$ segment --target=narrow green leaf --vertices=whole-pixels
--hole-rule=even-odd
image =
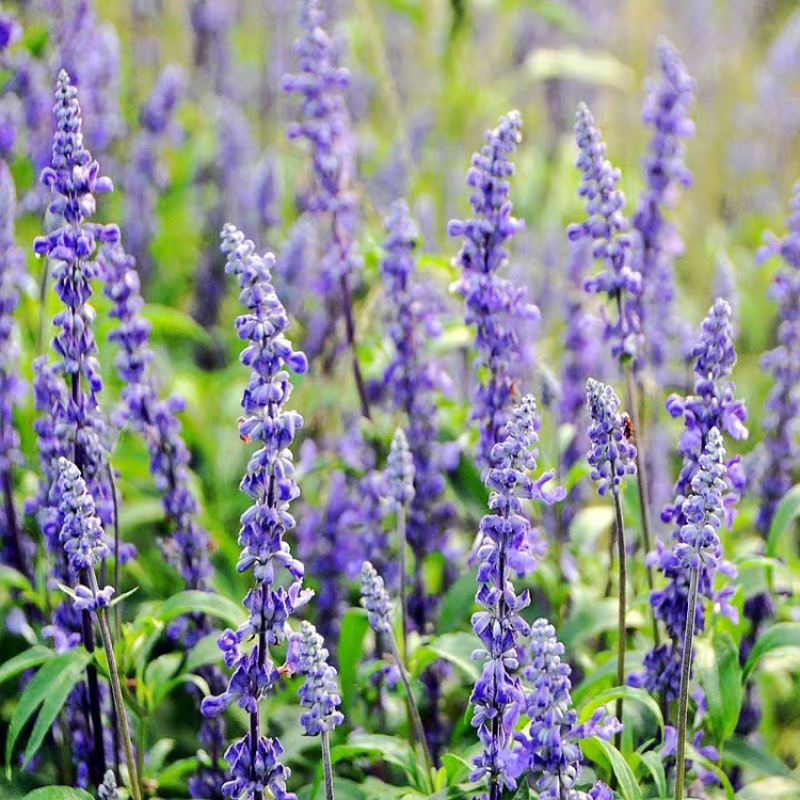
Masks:
[[[771,521],[767,537],[765,552],[768,557],[776,555],[781,537],[800,516],[800,484],[796,484],[788,491],[779,502]]]
[[[39,665],[48,660],[51,656],[55,655],[55,651],[40,645],[36,645],[10,659],[0,666],[0,683],[5,681],[28,669]]]
[[[459,577],[447,591],[441,603],[437,625],[437,633],[444,634],[459,630],[469,618],[473,607],[473,600],[476,589],[476,574],[475,569],[462,573]]]
[[[768,751],[762,746],[743,737],[734,736],[727,741],[723,753],[723,760],[734,764],[754,770],[764,776],[787,776],[791,774],[790,768],[779,758]]]
[[[641,754],[642,762],[647,768],[653,778],[658,795],[658,800],[666,800],[667,796],[667,782],[663,759],[656,751],[651,750]]]
[[[643,800],[641,790],[632,769],[617,748],[611,743],[595,737],[581,741],[581,748],[588,759],[596,760],[598,755],[604,755],[609,764],[618,784],[618,790],[624,800]]]
[[[742,698],[741,669],[739,663],[738,650],[730,634],[724,631],[715,633],[712,646],[698,647],[695,663],[699,679],[705,691],[712,733],[718,746],[732,735],[738,721]]]
[[[409,745],[405,740],[383,734],[356,734],[351,736],[347,744],[337,746],[332,748],[331,755],[332,763],[336,763],[344,758],[359,755],[377,756],[388,763],[394,764],[405,771],[407,770],[412,756]]]
[[[14,710],[8,729],[5,760],[8,766],[6,772],[10,775],[14,747],[23,728],[39,707],[48,697],[58,691],[58,686],[71,688],[75,683],[81,671],[92,657],[83,648],[74,648],[51,658],[39,670],[23,691]],[[53,712],[53,703],[47,703],[48,714]],[[63,698],[60,704],[55,708],[54,719],[63,703]],[[40,734],[42,739],[47,729]]]
[[[658,704],[650,694],[645,689],[629,686],[610,688],[596,695],[581,708],[578,721],[586,721],[596,708],[614,701],[619,698],[637,703],[647,708],[656,720],[663,734],[664,722],[662,712]]]
[[[355,694],[357,669],[363,653],[363,644],[368,626],[366,612],[362,609],[351,608],[346,611],[341,621],[337,655],[339,678],[343,708],[347,711],[352,704]]]
[[[49,786],[36,789],[25,795],[21,800],[95,800],[92,796],[83,789],[66,786]]]
[[[4,586],[25,591],[32,591],[31,585],[28,579],[19,571],[7,565],[0,564],[0,586]]]
[[[217,643],[218,633],[214,632],[204,637],[198,641],[188,654],[184,668],[187,672],[191,672],[204,665],[222,660],[222,654]]]
[[[756,641],[749,655],[742,672],[742,682],[746,682],[760,659],[769,652],[782,647],[795,647],[800,648],[800,622],[783,622],[774,624],[763,633]]]
[[[615,658],[610,658],[600,666],[588,671],[582,682],[573,688],[572,695],[574,704],[579,708],[584,698],[597,690],[599,685],[606,681],[615,682],[617,666]],[[646,650],[627,650],[625,656],[625,670],[626,674],[641,667]]]
[[[432,639],[426,648],[445,660],[457,667],[473,681],[479,677],[480,671],[475,661],[471,660],[471,653],[480,646],[480,642],[473,633],[461,632],[449,633]]]
[[[237,626],[243,619],[245,615],[244,609],[239,604],[224,596],[216,593],[193,590],[187,590],[174,595],[156,607],[148,616],[163,622],[168,622],[179,616],[190,613],[205,614],[222,620],[233,626]]]
[[[210,345],[213,341],[211,335],[189,315],[175,308],[151,303],[147,303],[142,309],[141,314],[152,323],[153,334],[157,339],[166,336],[175,336],[185,338],[196,343]]]

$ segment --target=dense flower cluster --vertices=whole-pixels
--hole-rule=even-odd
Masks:
[[[590,475],[592,479],[598,483],[597,491],[602,497],[610,488],[613,494],[619,494],[622,481],[625,475],[636,474],[636,448],[629,440],[630,434],[626,427],[630,422],[628,416],[619,411],[620,401],[611,387],[590,378],[587,382],[587,404],[592,422],[587,431],[592,446],[586,458],[592,469]]]
[[[679,332],[675,325],[673,302],[675,293],[673,259],[682,253],[683,245],[675,227],[664,218],[664,209],[673,202],[679,186],[690,186],[691,174],[684,164],[682,139],[693,134],[695,126],[687,114],[694,99],[694,81],[687,73],[679,53],[668,40],[660,39],[657,49],[659,76],[651,82],[642,113],[643,121],[654,128],[648,152],[643,161],[646,183],[632,221],[634,232],[634,262],[642,277],[642,293],[638,309],[646,344],[646,360],[657,375],[661,375],[670,355],[669,348]]]
[[[336,669],[328,664],[329,651],[325,648],[323,639],[309,621],[303,621],[300,633],[292,636],[287,657],[287,662],[292,671],[301,674],[305,679],[299,690],[301,707],[309,709],[301,714],[300,721],[307,736],[315,736],[325,731],[330,731],[343,721],[343,714],[337,709],[341,703],[338,690]]]
[[[396,512],[402,508],[407,508],[415,496],[415,472],[413,459],[405,433],[402,428],[398,428],[393,436],[387,461],[387,466],[384,474],[385,480],[385,501],[388,512]]]
[[[227,689],[222,695],[205,697],[201,707],[204,715],[217,715],[234,701],[250,715],[250,732],[229,747],[225,755],[231,778],[223,786],[224,795],[259,800],[267,788],[277,797],[286,797],[285,780],[289,771],[277,761],[282,749],[278,740],[261,735],[259,719],[259,702],[279,676],[269,654],[269,646],[283,642],[291,635],[287,619],[310,599],[311,591],[302,588],[304,565],[293,557],[283,535],[295,525],[288,506],[299,493],[294,477],[290,446],[303,421],[298,413],[284,408],[292,389],[288,369],[298,373],[308,368],[304,354],[294,350],[285,335],[288,317],[271,283],[272,255],[258,256],[254,244],[232,225],[226,225],[222,232],[222,248],[227,257],[226,271],[236,276],[242,303],[248,310],[236,319],[237,335],[246,342],[240,361],[252,371],[241,402],[244,414],[239,423],[239,433],[244,441],[257,440],[261,446],[251,457],[240,487],[254,502],[242,515],[239,542],[242,548],[237,566],[239,572],[251,570],[256,583],[243,600],[249,616],[236,631],[228,629],[218,638],[226,665],[234,670]],[[254,637],[257,644],[249,651],[240,651],[239,644]],[[278,584],[279,570],[286,573],[288,585]]]
[[[581,773],[582,754],[577,740],[594,735],[609,741],[622,727],[616,717],[606,715],[603,707],[597,709],[586,723],[579,724],[571,698],[570,666],[562,661],[564,646],[557,640],[555,629],[546,619],[540,618],[531,627],[530,662],[524,670],[524,676],[530,685],[524,696],[523,706],[530,723],[528,730],[516,734],[518,748],[513,757],[513,771],[518,775],[528,771],[541,800],[611,800],[611,790],[604,784],[598,781],[588,794],[575,788]]]
[[[522,118],[519,112],[515,110],[500,118],[497,128],[487,131],[485,145],[473,157],[466,181],[473,191],[470,197],[474,218],[467,220],[451,220],[448,225],[448,234],[465,239],[455,262],[461,269],[461,276],[452,289],[465,300],[465,321],[476,328],[474,343],[477,355],[474,363],[480,372],[480,383],[476,390],[471,417],[480,423],[480,436],[477,453],[480,466],[490,466],[493,445],[501,439],[504,426],[508,419],[516,370],[521,358],[521,348],[515,322],[538,319],[539,309],[525,301],[525,289],[516,287],[497,274],[508,262],[507,241],[523,228],[523,222],[513,217],[509,179],[515,169],[510,159],[521,139]]]
[[[366,561],[362,565],[361,578],[361,604],[367,611],[370,625],[376,633],[391,633],[391,617],[393,610],[393,605],[390,600],[383,579],[377,572],[370,562]]]
[[[786,265],[776,272],[769,294],[778,304],[777,346],[762,357],[761,365],[773,376],[773,383],[765,404],[764,426],[766,431],[758,472],[759,509],[756,523],[762,534],[767,532],[778,503],[791,486],[800,465],[800,442],[798,438],[798,425],[800,421],[800,183],[795,185],[790,205],[791,213],[787,220],[788,233],[782,239],[771,235],[757,253],[757,261],[762,262],[773,255],[780,255]]]
[[[673,416],[683,415],[685,426],[677,449],[683,457],[683,464],[674,488],[674,501],[662,511],[662,520],[673,525],[673,537],[679,544],[674,550],[658,541],[657,551],[648,555],[648,562],[656,564],[668,580],[667,585],[651,593],[650,601],[657,619],[662,621],[669,637],[668,641],[651,650],[644,658],[645,675],[633,677],[632,682],[642,684],[655,693],[665,692],[669,700],[677,697],[680,681],[680,670],[686,621],[689,572],[676,553],[687,554],[687,550],[679,545],[694,542],[694,529],[707,497],[716,504],[719,489],[719,508],[713,512],[731,524],[741,482],[736,457],[725,461],[720,472],[711,477],[713,458],[722,457],[721,431],[725,430],[735,438],[747,436],[745,403],[734,398],[733,384],[728,379],[736,359],[730,328],[730,308],[723,300],[716,300],[703,324],[700,341],[694,348],[695,394],[683,398],[673,395],[667,401],[667,408]],[[713,587],[713,570],[705,567],[699,575],[698,594],[716,603],[721,613],[733,617],[736,613],[729,600],[734,588],[726,585],[717,590]],[[696,630],[703,631],[705,617],[703,604],[698,602],[695,620]],[[712,565],[728,577],[736,574],[733,566],[723,561]],[[705,525],[703,535],[711,536],[714,532]]]
[[[574,241],[586,238],[593,242],[592,256],[603,264],[602,271],[584,281],[584,288],[590,293],[604,293],[616,307],[616,322],[606,316],[604,336],[610,343],[613,358],[628,359],[636,357],[641,348],[642,331],[637,309],[638,299],[642,291],[642,276],[631,264],[631,237],[627,231],[629,226],[623,211],[625,197],[617,187],[621,173],[605,158],[606,146],[587,106],[581,103],[576,114],[575,133],[579,154],[575,165],[581,169],[583,180],[578,194],[585,199],[586,221],[568,226],[568,238]]]
[[[443,473],[447,463],[447,448],[438,443],[439,427],[433,394],[442,384],[442,365],[423,352],[428,339],[439,334],[440,324],[436,318],[437,304],[430,298],[430,290],[418,275],[414,255],[418,234],[405,202],[399,199],[393,203],[385,222],[387,235],[383,245],[386,255],[380,264],[388,300],[388,332],[395,349],[383,376],[383,382],[391,408],[405,413],[407,420],[406,435],[413,460],[414,492],[408,511],[406,536],[416,560],[416,575],[409,602],[409,617],[419,630],[423,630],[434,598],[424,594],[421,577],[421,565],[428,554],[435,552],[449,553],[449,528],[453,515],[452,506],[441,498],[446,484]]]
[[[482,750],[473,760],[472,780],[485,782],[489,788],[488,797],[495,800],[504,788],[514,789],[516,782],[510,767],[514,741],[514,732],[523,696],[520,680],[516,673],[519,666],[518,650],[530,630],[521,613],[530,603],[529,590],[516,594],[511,574],[523,577],[535,567],[537,557],[543,553],[544,543],[523,513],[522,500],[537,499],[549,504],[564,498],[564,489],[547,490],[544,485],[552,479],[554,470],[545,471],[535,482],[527,474],[536,468],[536,446],[539,421],[534,398],[528,394],[513,410],[513,417],[506,425],[504,440],[494,445],[491,465],[484,481],[490,490],[489,507],[491,512],[483,517],[480,524],[480,542],[477,554],[479,587],[475,599],[482,609],[472,616],[472,625],[483,646],[472,655],[485,663],[473,689],[471,701],[475,708],[471,724],[478,729]]]

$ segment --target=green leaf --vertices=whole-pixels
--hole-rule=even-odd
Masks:
[[[588,671],[586,677],[572,690],[573,703],[579,708],[584,698],[591,692],[596,690],[599,684],[607,680],[613,682],[616,677],[616,658],[610,658],[600,666]],[[625,659],[625,670],[626,674],[641,667],[646,650],[626,650]]]
[[[739,665],[738,650],[731,636],[725,630],[714,634],[712,646],[698,647],[695,663],[699,679],[705,691],[711,731],[718,746],[732,735],[738,721],[742,697],[741,669]]]
[[[771,521],[768,533],[765,552],[767,556],[775,556],[777,551],[779,542],[784,533],[795,523],[800,515],[800,484],[796,484],[788,491],[779,502]]]
[[[198,344],[213,345],[213,337],[189,315],[175,308],[151,303],[147,303],[142,309],[141,313],[152,325],[154,337],[159,339],[165,336],[173,336],[187,339]]]
[[[667,796],[667,782],[663,759],[656,751],[651,750],[641,754],[642,763],[646,766],[654,780],[659,800],[666,800]]]
[[[174,595],[145,614],[147,616],[165,623],[185,614],[205,614],[222,620],[235,627],[241,622],[245,614],[244,610],[239,604],[224,596],[216,593],[193,590],[187,590]]]
[[[31,591],[32,589],[30,582],[21,572],[7,565],[0,564],[0,586],[3,586],[24,591]]]
[[[774,776],[765,779],[750,783],[739,791],[736,796],[738,800],[796,800],[800,795],[800,783],[795,778]]]
[[[333,764],[345,758],[356,755],[367,755],[377,757],[402,769],[407,770],[412,759],[412,755],[409,745],[405,740],[383,734],[355,734],[350,736],[348,743],[334,747],[331,752],[331,759]]]
[[[595,737],[581,741],[581,748],[587,758],[595,760],[599,754],[604,754],[617,781],[619,792],[624,800],[644,800],[633,771],[617,748],[611,743]]]
[[[55,651],[40,645],[36,645],[10,659],[0,666],[0,683],[1,683],[30,668],[40,665],[56,654]]]
[[[367,795],[358,783],[344,778],[334,777],[333,782],[334,795],[337,800],[367,800]],[[309,783],[302,787],[297,793],[298,800],[324,800],[324,792],[313,784]]]
[[[83,789],[66,786],[49,786],[36,789],[25,795],[21,800],[95,800],[92,796]]]
[[[184,667],[186,672],[192,672],[198,668],[207,664],[214,663],[222,659],[222,654],[219,648],[217,641],[219,634],[216,632],[209,634],[198,641],[188,654]]]
[[[341,621],[337,657],[339,677],[343,707],[345,711],[350,708],[355,696],[357,668],[363,653],[363,641],[369,626],[366,613],[363,609],[351,608],[346,611]]]
[[[765,776],[787,776],[791,774],[789,767],[779,758],[771,753],[761,746],[743,737],[734,736],[727,741],[723,753],[723,760],[751,769]]]
[[[658,704],[650,694],[645,689],[628,686],[623,686],[609,689],[596,695],[581,708],[578,721],[586,721],[590,716],[592,711],[601,706],[620,698],[641,704],[648,709],[656,720],[663,734],[664,722],[662,712]]]
[[[529,77],[536,81],[543,81],[555,78],[572,80],[595,85],[604,85],[626,90],[632,83],[634,76],[633,70],[609,53],[598,51],[592,52],[576,47],[564,47],[559,49],[540,48],[530,53],[525,62],[525,68]]]
[[[74,648],[51,658],[39,670],[23,691],[14,710],[9,726],[6,744],[6,774],[11,775],[11,758],[18,738],[24,726],[33,716],[41,704],[42,709],[25,752],[25,764],[36,751],[50,726],[55,719],[69,692],[79,679],[83,669],[91,659],[91,655],[81,648]]]
[[[460,575],[446,593],[441,604],[437,626],[437,633],[442,634],[458,631],[469,618],[473,607],[473,600],[476,589],[476,570],[469,570]]]
[[[776,649],[784,647],[791,647],[800,648],[800,622],[783,622],[774,624],[763,633],[756,641],[748,657],[742,672],[742,682],[745,683],[761,658],[768,653]]]
[[[471,653],[480,646],[480,642],[473,633],[461,632],[449,633],[432,639],[423,649],[428,650],[457,667],[466,674],[470,680],[475,681],[479,677],[480,671],[476,663],[471,658]]]

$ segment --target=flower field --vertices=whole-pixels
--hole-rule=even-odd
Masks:
[[[1,800],[461,800],[796,800],[800,799],[800,34],[800,9],[784,0],[127,0],[22,0],[0,4],[0,750]]]

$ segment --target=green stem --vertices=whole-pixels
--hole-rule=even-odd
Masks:
[[[321,744],[323,764],[324,780],[325,794],[326,800],[334,800],[333,774],[330,749],[329,732],[324,729],[321,733]]]
[[[388,637],[393,656],[398,666],[401,680],[407,697],[409,710],[412,718],[413,728],[412,737],[414,733],[422,748],[429,778],[433,767],[433,763],[427,742],[420,714],[413,695],[406,671],[403,666],[395,639],[394,635],[389,631]]]
[[[622,507],[618,490],[615,486],[613,493],[613,501],[615,516],[616,535],[618,551],[619,585],[618,630],[617,683],[619,687],[624,686],[625,678],[626,624],[627,589],[627,574],[624,526]],[[623,700],[620,696],[616,702],[616,715],[619,721],[622,722],[623,707]],[[621,743],[621,731],[615,735],[615,745],[619,750]]]
[[[400,581],[399,592],[400,596],[401,618],[402,665],[404,669],[408,671],[408,645],[407,634],[408,614],[406,590],[406,508],[402,504],[397,513],[396,525],[397,531],[399,561]]]
[[[119,552],[120,550],[120,535],[117,492],[113,468],[110,462],[107,465],[107,472],[112,495],[113,511],[114,545],[114,590],[119,593],[121,591],[120,562]],[[114,607],[115,638],[121,639],[121,607],[118,602]]]
[[[637,483],[639,495],[642,531],[645,552],[645,556],[652,551],[652,541],[650,531],[649,504],[649,497],[646,460],[644,456],[644,432],[640,418],[639,411],[638,397],[635,389],[632,365],[628,362],[623,368],[625,376],[626,390],[626,404],[630,414],[636,438],[636,451]],[[660,636],[654,608],[650,605],[650,611],[654,643],[657,648],[660,643]],[[655,584],[652,564],[647,564],[646,569],[647,586],[650,592],[654,590]]]
[[[688,599],[687,615],[682,658],[679,701],[677,755],[675,787],[675,800],[682,800],[684,787],[685,765],[685,752],[687,728],[688,693],[691,669],[693,635],[699,571],[693,567],[690,571],[690,581]]]
[[[113,700],[129,777],[132,800],[143,800],[138,778],[137,766],[134,759],[132,743],[122,692],[120,681],[116,665],[111,634],[105,609],[99,607],[97,614],[103,644],[107,660]],[[89,574],[92,591],[96,596],[99,591],[95,570],[91,567]]]

